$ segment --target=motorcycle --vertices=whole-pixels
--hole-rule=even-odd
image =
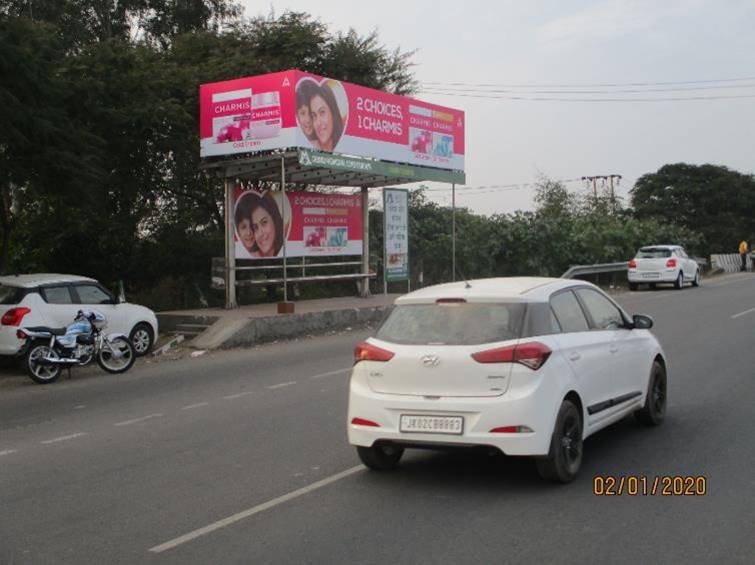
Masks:
[[[17,337],[25,341],[24,350],[24,366],[32,380],[40,384],[52,383],[58,379],[63,368],[69,369],[73,366],[85,366],[95,359],[100,367],[110,373],[124,373],[134,365],[136,353],[130,340],[124,334],[113,334],[105,335],[103,331],[107,325],[107,319],[102,313],[94,311],[79,311],[71,324],[65,328],[37,327],[24,327],[17,330]]]

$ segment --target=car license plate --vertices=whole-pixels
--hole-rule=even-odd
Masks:
[[[658,273],[644,273],[642,276],[647,279],[653,279],[660,278],[660,274]]]
[[[400,431],[404,433],[432,433],[461,435],[463,432],[463,417],[459,416],[442,416],[422,415],[402,414],[400,420]]]

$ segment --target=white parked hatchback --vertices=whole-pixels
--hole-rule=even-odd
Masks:
[[[701,282],[700,268],[696,261],[688,256],[683,247],[676,245],[655,245],[640,248],[635,256],[628,264],[628,278],[630,291],[637,290],[639,284],[646,283],[654,286],[658,283],[672,283],[676,289],[683,289],[685,282],[691,282],[692,286],[700,286]]]
[[[108,333],[121,333],[130,337],[137,355],[144,355],[150,350],[158,333],[158,323],[154,312],[147,307],[126,303],[122,303],[96,280],[79,276],[55,274],[25,274],[0,277],[0,354],[8,356],[18,354],[24,342],[17,337],[16,332],[20,327],[45,326],[60,328],[71,324],[78,311],[84,308],[97,310],[106,316]]]
[[[545,478],[566,483],[576,476],[581,463],[584,438],[633,412],[642,423],[659,425],[666,412],[667,362],[659,343],[649,331],[653,320],[640,314],[631,318],[596,286],[583,281],[541,278],[496,278],[444,284],[422,289],[400,297],[374,337],[357,345],[350,386],[348,414],[348,437],[365,466],[381,471],[395,467],[407,447],[438,448],[484,445],[510,455],[535,456],[540,474]]]

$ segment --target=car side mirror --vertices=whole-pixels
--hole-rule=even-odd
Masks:
[[[653,319],[649,316],[640,314],[635,314],[632,319],[633,321],[633,329],[651,329],[654,323]]]

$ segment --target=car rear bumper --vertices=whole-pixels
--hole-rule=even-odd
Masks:
[[[678,269],[666,269],[658,271],[628,271],[628,281],[634,283],[674,283],[677,279],[679,273]]]
[[[349,443],[356,446],[371,446],[376,442],[392,442],[405,445],[442,448],[448,446],[487,446],[495,448],[508,455],[546,455],[549,449],[558,401],[550,396],[546,387],[539,386],[531,388],[526,394],[508,392],[497,397],[446,397],[427,399],[420,396],[399,395],[375,393],[357,375],[351,381],[347,427]],[[462,434],[400,432],[401,414],[441,416],[461,416],[463,420]],[[533,431],[523,433],[490,433],[491,429],[505,426],[526,426]],[[377,423],[379,427],[352,424],[353,418],[360,418]]]
[[[22,348],[26,343],[16,337],[16,333],[19,328],[15,326],[0,326],[0,355],[16,355],[22,352]]]

